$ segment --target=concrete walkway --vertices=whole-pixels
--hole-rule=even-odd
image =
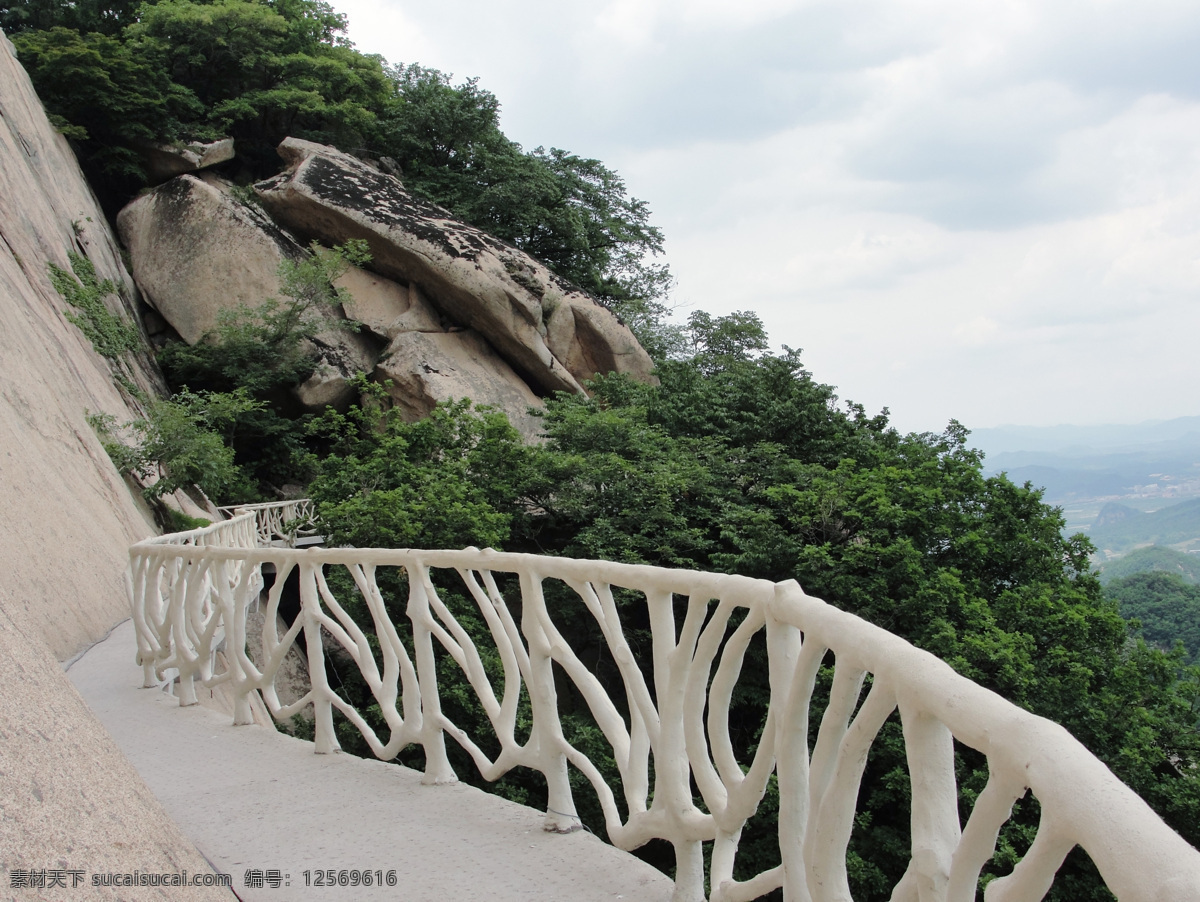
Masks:
[[[132,622],[125,622],[70,667],[70,679],[178,825],[220,872],[232,874],[234,891],[241,900],[270,900],[274,902],[384,899],[411,902],[454,900],[622,900],[667,902],[673,886],[667,876],[585,832],[562,836],[543,832],[541,813],[463,785],[422,786],[417,771],[346,755],[315,755],[310,744],[260,726],[232,726],[229,719],[201,706],[183,708],[164,691],[142,689]],[[395,871],[395,886],[316,887],[318,870]],[[247,887],[246,871],[279,871],[280,886]]]

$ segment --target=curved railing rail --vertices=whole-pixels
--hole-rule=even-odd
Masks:
[[[656,837],[671,841],[678,857],[674,900],[703,900],[706,888],[703,843],[712,842],[708,879],[713,902],[752,899],[782,886],[786,900],[845,902],[850,899],[846,854],[868,751],[882,724],[898,709],[911,777],[911,860],[892,900],[969,902],[1014,803],[1031,789],[1041,806],[1040,830],[1022,861],[987,887],[986,902],[1042,899],[1067,854],[1076,844],[1087,852],[1121,901],[1178,902],[1200,898],[1200,856],[1060,726],[1032,715],[958,675],[948,665],[881,629],[806,595],[795,582],[775,583],[708,573],[467,549],[461,551],[217,547],[193,533],[140,543],[131,548],[133,611],[147,686],[178,670],[181,704],[195,703],[195,684],[229,683],[235,700],[234,723],[250,723],[252,693],[282,722],[312,703],[315,715],[315,746],[319,754],[338,749],[333,717],[335,709],[361,732],[375,755],[389,760],[409,744],[421,745],[426,757],[425,781],[455,779],[444,747],[449,734],[489,780],[524,765],[544,774],[549,789],[546,829],[566,831],[577,825],[568,769],[573,766],[589,780],[600,801],[609,838],[620,848],[633,849]],[[737,761],[729,733],[730,705],[750,643],[765,632],[771,703],[758,747],[750,761]],[[733,877],[741,828],[755,812],[773,771],[779,780],[779,841],[783,864],[742,882]],[[591,760],[564,737],[556,694],[569,681],[603,733],[619,769],[622,803]],[[442,711],[438,665],[452,659],[482,704],[500,752],[493,759]],[[328,683],[324,666],[327,646],[341,648],[362,673],[386,725],[385,736]],[[614,701],[562,632],[581,611],[596,622],[625,696]],[[953,755],[956,741],[986,755],[990,777],[965,824],[960,823]],[[312,688],[294,704],[280,705],[274,675],[303,632]],[[245,640],[246,610],[260,600],[262,565],[275,565],[277,577],[267,594],[260,669],[248,655]],[[832,653],[835,671],[815,741],[809,748],[810,705],[821,668]],[[276,618],[287,575],[298,570],[302,613],[280,636]],[[650,626],[649,661],[640,665],[621,620],[635,615]],[[493,645],[481,653],[459,617],[482,617]],[[402,602],[380,587],[407,584],[402,631],[389,613]],[[524,741],[517,739],[523,692],[533,722]],[[366,610],[377,649],[347,607]],[[490,676],[484,657],[501,660]]]
[[[259,545],[282,543],[287,546],[294,546],[298,538],[315,535],[315,510],[309,498],[247,505],[226,506],[217,509],[232,519],[245,512],[254,512]]]
[[[138,544],[181,546],[235,548],[253,549],[263,544],[260,540],[256,513],[251,510],[245,510],[227,519],[214,522],[208,526],[177,533],[171,533],[148,539]]]

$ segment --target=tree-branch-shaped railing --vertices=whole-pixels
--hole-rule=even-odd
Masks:
[[[218,509],[228,517],[233,518],[243,512],[252,512],[255,516],[254,524],[257,530],[259,545],[269,545],[281,543],[287,546],[295,546],[297,538],[315,535],[315,510],[309,498],[259,504],[226,506]]]
[[[520,765],[542,773],[548,785],[547,830],[567,831],[577,826],[568,768],[582,772],[597,793],[609,839],[626,850],[660,837],[673,844],[677,859],[675,900],[705,898],[704,843],[712,843],[707,876],[713,902],[753,899],[782,886],[787,900],[850,901],[846,859],[861,779],[872,742],[886,720],[899,711],[912,786],[910,865],[891,895],[894,902],[969,902],[1015,802],[1031,790],[1042,808],[1036,839],[1013,871],[988,883],[985,902],[1040,900],[1071,848],[1083,846],[1118,899],[1162,902],[1200,899],[1200,856],[1062,728],[1008,703],[907,642],[804,593],[795,582],[777,584],[735,576],[470,549],[458,551],[257,548],[256,512],[247,508],[233,519],[201,530],[139,543],[131,549],[133,610],[146,686],[177,670],[181,705],[196,702],[195,687],[230,683],[235,701],[234,723],[251,723],[251,695],[257,693],[280,722],[313,704],[317,753],[337,751],[334,710],[358,728],[375,756],[388,761],[414,743],[425,751],[425,782],[454,781],[444,737],[457,741],[489,781]],[[729,711],[748,648],[764,632],[770,703],[760,739],[750,760],[738,761],[730,735]],[[778,779],[780,865],[741,882],[733,878],[741,830],[757,809],[773,772]],[[624,696],[615,699],[564,636],[564,618],[546,598],[551,583],[555,599],[568,592],[594,621],[617,671]],[[624,810],[597,765],[565,738],[557,698],[567,681],[586,704],[617,762]],[[493,758],[442,710],[438,664],[447,654],[457,664],[492,726]],[[324,662],[330,642],[356,663],[383,719],[380,731],[328,682]],[[954,768],[955,742],[986,755],[990,778],[962,826]],[[292,705],[281,705],[274,684],[277,668],[303,633],[311,689]],[[263,564],[273,564],[278,574],[266,597],[260,668],[246,651],[245,614],[261,598]],[[449,606],[450,595],[478,610],[500,663],[490,676],[480,649]],[[287,576],[298,570],[302,613],[281,636],[276,618]],[[406,629],[393,622],[379,575],[391,571],[406,585]],[[652,638],[648,662],[633,652],[622,619],[636,607]],[[810,748],[810,702],[831,656],[835,674]],[[532,724],[522,742],[516,734],[524,692]],[[368,612],[370,624],[356,622],[348,612],[349,603]]]

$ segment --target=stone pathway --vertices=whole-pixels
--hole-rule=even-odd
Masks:
[[[238,899],[280,902],[323,902],[384,899],[417,902],[484,900],[667,902],[673,889],[670,879],[656,870],[585,832],[562,836],[543,832],[541,813],[461,784],[425,787],[414,770],[343,754],[315,755],[310,744],[260,726],[232,727],[230,719],[202,706],[180,708],[175,698],[158,689],[142,689],[132,622],[128,621],[70,666],[69,678],[181,829],[220,872],[231,874]],[[329,870],[371,872],[372,886],[316,886]],[[247,871],[264,873],[263,887],[246,886]],[[276,871],[280,885],[270,885]]]

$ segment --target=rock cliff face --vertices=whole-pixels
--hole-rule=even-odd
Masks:
[[[0,756],[0,880],[7,889],[13,868],[84,868],[90,872],[208,870],[209,866],[177,829],[79,697],[58,665],[129,615],[123,578],[129,543],[153,533],[86,421],[88,411],[131,417],[106,363],[64,314],[66,306],[48,279],[47,261],[69,269],[68,251],[88,257],[100,275],[127,287],[121,300],[109,299],[110,312],[132,318],[135,296],[116,244],[66,142],[51,126],[7,39],[0,35],[0,452]],[[155,380],[153,370],[133,363],[126,376],[150,390]],[[133,889],[127,899],[169,898],[172,890]],[[65,892],[78,899],[102,898],[99,890],[83,887]],[[228,893],[196,888],[195,899],[228,899]]]
[[[313,378],[298,391],[302,402],[314,409],[345,399],[350,376],[363,371],[390,382],[395,404],[411,418],[423,416],[440,400],[464,397],[500,408],[528,438],[537,435],[538,421],[526,413],[549,391],[582,391],[580,383],[598,373],[619,372],[651,379],[652,362],[627,328],[596,301],[562,281],[533,258],[408,193],[398,179],[334,149],[289,138],[279,147],[288,171],[253,187],[269,217],[211,176],[181,175],[131,203],[118,217],[118,227],[132,257],[134,275],[145,296],[186,341],[195,343],[216,325],[218,311],[242,304],[254,305],[278,292],[278,263],[307,253],[300,239],[332,245],[365,238],[373,255],[368,271],[352,271],[341,281],[355,299],[343,313],[366,326],[359,336],[332,328],[317,339],[321,362]]]
[[[215,328],[219,311],[243,305],[253,306],[279,293],[278,269],[281,261],[300,259],[306,251],[289,235],[276,227],[256,208],[239,203],[215,185],[191,175],[181,175],[130,204],[118,217],[117,225],[124,245],[129,250],[134,278],[147,299],[190,345]]]

